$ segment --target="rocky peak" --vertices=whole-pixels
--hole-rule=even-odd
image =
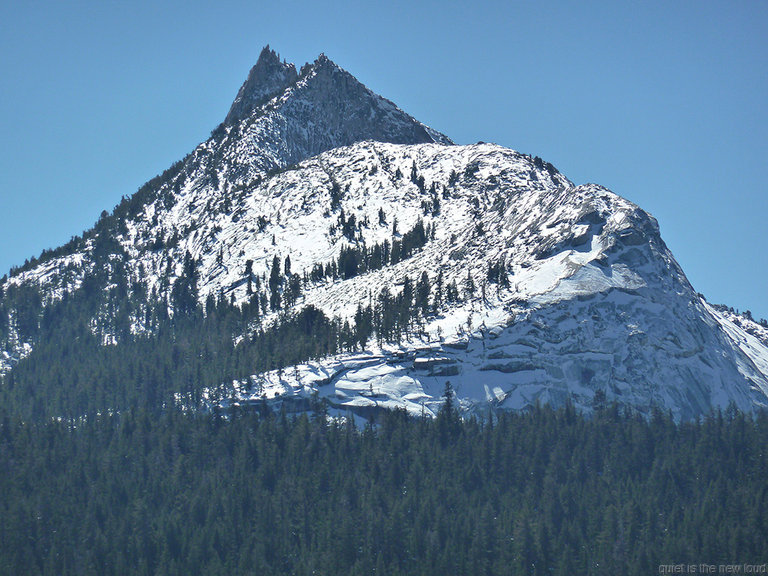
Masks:
[[[293,163],[323,151],[365,140],[407,144],[429,143],[454,144],[448,137],[422,124],[399,108],[395,104],[373,92],[348,72],[336,64],[323,53],[313,63],[304,66],[298,82],[289,90],[290,94],[278,105],[283,115],[296,121],[299,129],[294,132],[289,126],[285,139],[288,143],[289,162]]]
[[[246,80],[240,89],[225,120],[225,124],[231,124],[243,118],[267,100],[282,91],[297,80],[298,76],[295,66],[291,63],[286,63],[281,61],[278,54],[267,45],[262,51],[256,64],[252,67]]]
[[[317,58],[313,64],[313,68],[317,70],[318,69],[326,68],[327,69],[340,69],[332,60],[325,55],[325,53],[321,53]]]

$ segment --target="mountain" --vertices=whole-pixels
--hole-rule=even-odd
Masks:
[[[642,209],[597,184],[575,185],[544,160],[491,144],[459,146],[375,94],[323,55],[297,72],[267,46],[240,89],[224,122],[195,151],[125,200],[82,236],[17,270],[0,286],[4,382],[43,360],[34,356],[50,348],[58,317],[65,323],[75,304],[90,334],[119,353],[131,339],[157,337],[169,330],[175,347],[183,340],[181,317],[212,319],[231,309],[238,319],[227,328],[234,360],[220,359],[220,376],[197,377],[188,391],[168,389],[177,402],[216,405],[264,403],[302,411],[319,396],[337,413],[368,416],[382,408],[402,407],[414,414],[434,414],[450,388],[466,413],[570,402],[586,412],[612,400],[646,414],[658,407],[686,420],[732,404],[747,413],[768,406],[768,327],[708,303],[696,293],[661,238],[657,222]],[[270,350],[272,360],[248,368],[246,349],[263,359],[263,344],[285,327],[296,327],[297,334],[316,335],[320,326],[328,326],[324,347],[288,355]],[[211,352],[208,341],[191,363]]]
[[[380,303],[383,286],[400,293],[407,277],[413,287],[427,270],[434,300],[437,275],[441,274],[443,286],[458,285],[463,301],[442,304],[437,315],[427,315],[409,341],[362,354],[346,354],[243,380],[240,395],[246,398],[303,396],[316,389],[338,408],[403,407],[414,413],[435,412],[447,381],[451,383],[465,409],[484,411],[489,405],[519,410],[538,401],[560,404],[569,399],[582,409],[590,409],[596,391],[605,391],[606,397],[648,412],[654,406],[670,409],[680,418],[690,418],[733,402],[746,412],[766,403],[766,331],[747,334],[697,295],[660,237],[657,222],[633,204],[596,185],[575,186],[550,165],[492,144],[458,147],[432,145],[400,146],[368,142],[326,152],[269,181],[251,194],[241,212],[223,219],[220,246],[228,256],[241,249],[243,259],[252,259],[255,273],[265,275],[274,256],[290,256],[293,269],[306,270],[338,256],[345,246],[395,243],[391,228],[396,217],[399,231],[413,230],[421,220],[436,237],[407,259],[339,281],[318,281],[305,290],[302,305],[315,305],[330,316],[353,317],[359,306]],[[211,255],[200,258],[203,290],[227,285],[244,299],[246,287],[238,284],[241,272],[224,271]],[[334,182],[345,183],[338,214],[330,210]],[[252,235],[261,216],[269,221],[261,235]],[[503,266],[508,282],[493,277],[493,268]],[[345,238],[341,228],[354,217],[353,233]],[[473,295],[464,294],[468,275],[476,286]]]

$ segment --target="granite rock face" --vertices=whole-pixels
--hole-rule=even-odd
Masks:
[[[257,62],[250,71],[248,76],[238,93],[225,120],[225,124],[231,125],[247,116],[267,100],[284,90],[298,79],[295,65],[281,62],[279,57],[275,51],[266,46],[262,51]]]

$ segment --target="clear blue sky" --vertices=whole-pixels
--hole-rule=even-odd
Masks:
[[[597,182],[640,205],[659,219],[663,236],[696,289],[713,302],[725,303],[768,319],[768,188],[765,175],[768,156],[768,2],[691,2],[485,2],[474,8],[467,2],[292,2],[285,0],[266,2],[22,2],[0,0],[0,274],[90,226],[101,213],[190,151],[225,117],[228,107],[263,46],[268,43],[286,59],[299,65],[323,52],[371,88],[461,144],[485,140],[544,157],[576,183]]]

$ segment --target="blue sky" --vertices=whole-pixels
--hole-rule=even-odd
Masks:
[[[543,157],[576,183],[597,182],[640,205],[659,220],[663,236],[696,289],[713,302],[725,303],[768,319],[768,187],[765,176],[768,149],[768,2],[487,2],[471,7],[465,2],[189,2],[0,2],[0,275],[45,248],[58,246],[94,223],[100,213],[190,151],[222,121],[238,89],[265,43],[298,66],[323,52],[371,88],[461,144],[483,140]]]

